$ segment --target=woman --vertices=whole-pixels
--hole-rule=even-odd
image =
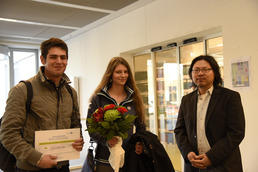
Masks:
[[[108,104],[112,104],[119,105],[123,106],[127,108],[129,114],[137,115],[136,121],[135,119],[136,132],[139,130],[145,130],[144,120],[144,108],[142,99],[138,90],[136,86],[135,81],[133,77],[132,72],[128,63],[124,58],[120,57],[115,57],[110,60],[107,68],[105,73],[100,83],[96,89],[94,93],[90,99],[91,103],[89,107],[88,114],[88,118],[99,107],[103,107]],[[112,147],[116,145],[119,140],[115,137],[109,140],[107,140],[103,137],[97,134],[90,134],[91,137],[97,144],[95,159],[96,163],[96,172],[114,172],[108,161],[110,153],[108,147]],[[140,144],[136,144],[136,148],[135,151],[137,154],[141,154],[142,148]],[[128,134],[130,136],[125,140],[123,141],[123,145],[130,137],[133,133],[133,129],[132,127]]]

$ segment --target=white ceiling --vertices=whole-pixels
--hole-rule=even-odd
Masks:
[[[145,5],[154,0],[0,0],[0,42],[20,42],[39,43],[51,37],[65,38],[69,36],[78,34],[91,29],[97,26],[113,19],[130,11]]]

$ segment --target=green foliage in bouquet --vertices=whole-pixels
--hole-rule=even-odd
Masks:
[[[119,136],[123,138],[121,139],[126,139],[128,136],[128,132],[132,126],[133,123],[136,117],[135,115],[127,114],[125,113],[128,112],[126,108],[122,106],[117,106],[113,104],[109,104],[109,105],[104,106],[104,108],[100,107],[97,109],[95,111],[89,118],[87,118],[88,125],[88,129],[87,129],[90,134],[95,133],[99,134],[109,140],[114,136]]]

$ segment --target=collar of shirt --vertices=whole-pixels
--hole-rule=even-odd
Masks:
[[[211,95],[214,89],[214,87],[212,85],[207,91],[205,94],[209,93],[207,94]],[[201,95],[198,90],[197,92],[199,97]]]

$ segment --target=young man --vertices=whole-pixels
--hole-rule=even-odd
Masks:
[[[175,133],[177,144],[185,161],[184,172],[243,172],[239,145],[244,137],[245,131],[245,123],[244,114],[239,93],[222,87],[221,88],[222,80],[217,62],[212,56],[197,56],[192,62],[189,69],[189,74],[196,90],[182,98],[176,126]]]
[[[39,70],[38,74],[28,80],[32,84],[33,92],[33,96],[31,104],[31,111],[35,113],[29,113],[26,117],[26,110],[25,106],[27,97],[27,90],[24,83],[20,83],[11,89],[7,101],[6,110],[3,116],[0,135],[2,143],[8,151],[12,153],[17,159],[17,167],[16,171],[23,172],[44,170],[53,172],[60,171],[64,172],[69,171],[69,161],[56,162],[56,156],[49,154],[43,154],[34,149],[35,131],[42,130],[68,129],[71,128],[81,128],[79,110],[76,91],[72,88],[72,96],[69,92],[65,85],[71,82],[64,72],[66,68],[68,59],[68,49],[65,42],[57,38],[52,38],[41,43],[41,54],[40,58],[43,65]],[[81,137],[72,144],[73,148],[81,152],[83,145],[83,140]],[[23,129],[23,134],[21,134],[21,129]]]

